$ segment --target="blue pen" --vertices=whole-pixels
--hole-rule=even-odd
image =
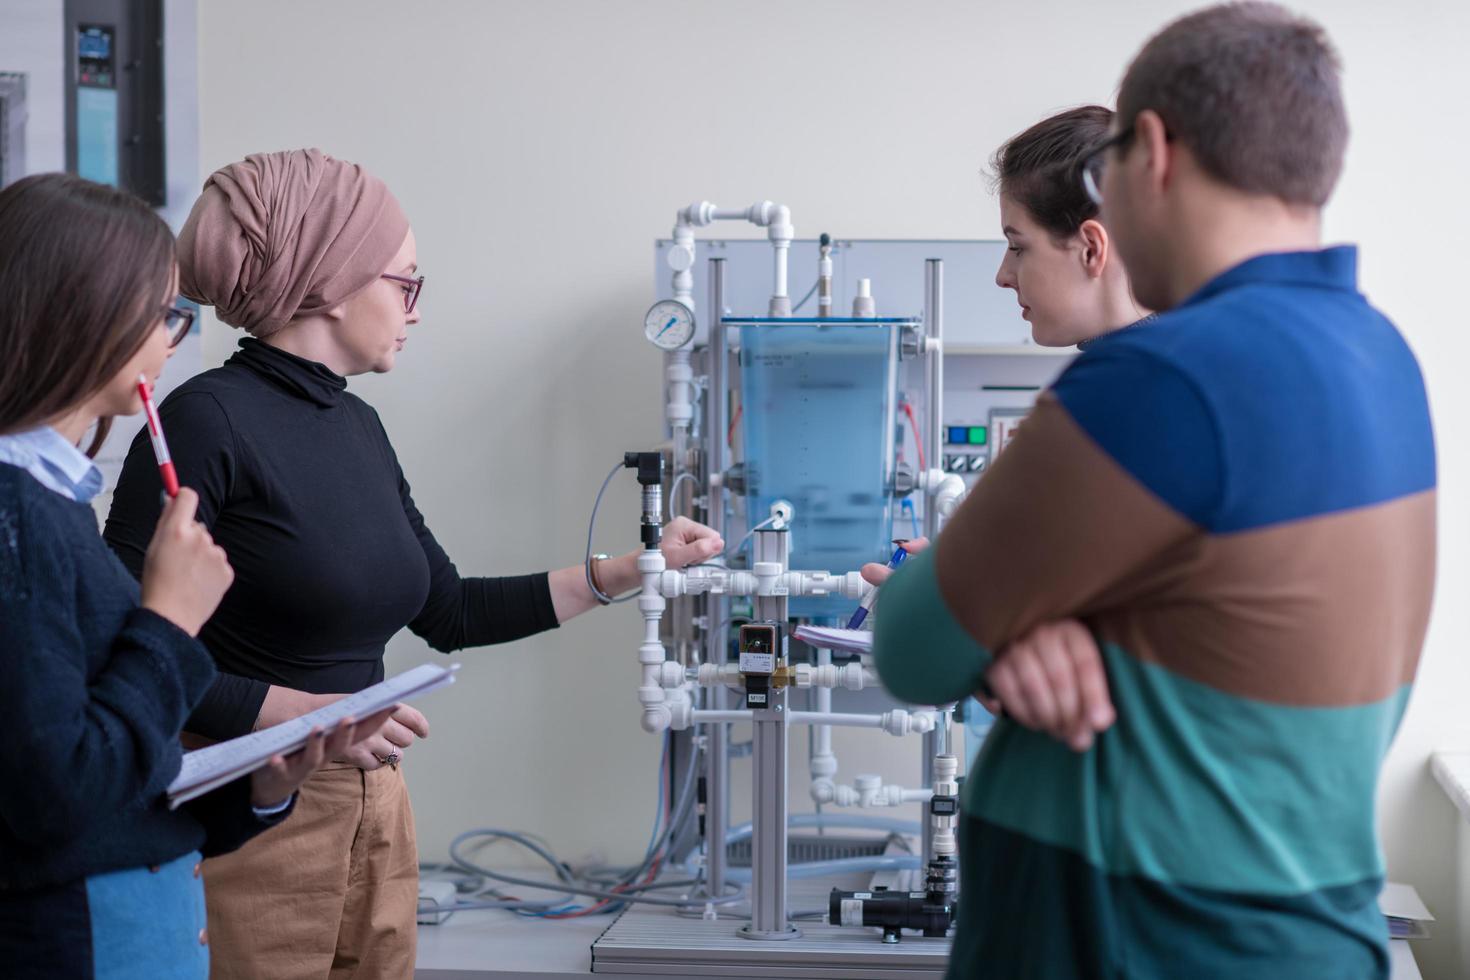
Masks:
[[[850,619],[846,628],[851,630],[860,628],[870,611],[876,600],[878,590],[875,586],[860,601],[859,606]],[[893,542],[897,547],[886,566],[891,570],[896,569],[906,558],[908,553],[903,546],[905,540],[899,539]]]

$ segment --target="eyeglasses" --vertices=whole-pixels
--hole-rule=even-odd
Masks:
[[[403,284],[405,296],[405,314],[411,314],[415,309],[425,281],[425,277],[421,275],[416,277],[408,277],[391,274],[383,274],[381,278]]]
[[[1130,125],[1101,142],[1083,158],[1080,175],[1085,192],[1094,205],[1101,206],[1103,202],[1101,186],[1107,151],[1124,144],[1134,136],[1134,125]]]
[[[169,348],[177,347],[190,331],[195,317],[195,310],[171,305],[163,309],[163,321],[168,337]]]

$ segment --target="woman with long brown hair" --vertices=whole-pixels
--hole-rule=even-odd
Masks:
[[[199,858],[233,849],[258,832],[285,819],[297,788],[324,758],[356,742],[355,725],[315,735],[305,750],[172,811],[164,791],[180,769],[182,724],[216,675],[211,658],[195,636],[233,580],[226,556],[194,517],[197,495],[185,488],[165,508],[148,547],[140,586],[103,543],[89,501],[102,489],[102,474],[78,446],[90,433],[94,453],[115,417],[142,410],[138,382],[155,382],[189,318],[171,306],[177,280],[173,237],[158,215],[131,195],[63,174],[24,178],[0,192],[0,677],[0,970],[8,979],[69,977],[204,978],[209,958]],[[359,726],[366,735],[382,720],[374,716]]]

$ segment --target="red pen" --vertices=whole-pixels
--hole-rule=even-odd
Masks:
[[[146,376],[139,375],[138,389],[143,401],[152,446],[159,468],[165,491],[170,498],[178,496],[179,484],[174,466],[172,462]]]

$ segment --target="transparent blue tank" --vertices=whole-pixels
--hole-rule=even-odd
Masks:
[[[740,350],[741,429],[747,485],[747,515],[751,523],[763,520],[776,499],[790,500],[796,510],[791,533],[790,568],[839,572],[855,571],[866,561],[886,561],[892,552],[894,510],[893,487],[899,338],[902,326],[916,322],[908,319],[792,318],[775,319],[727,318],[725,322],[738,331]],[[855,608],[854,600],[839,598],[792,598],[789,611],[794,618],[846,618]]]

